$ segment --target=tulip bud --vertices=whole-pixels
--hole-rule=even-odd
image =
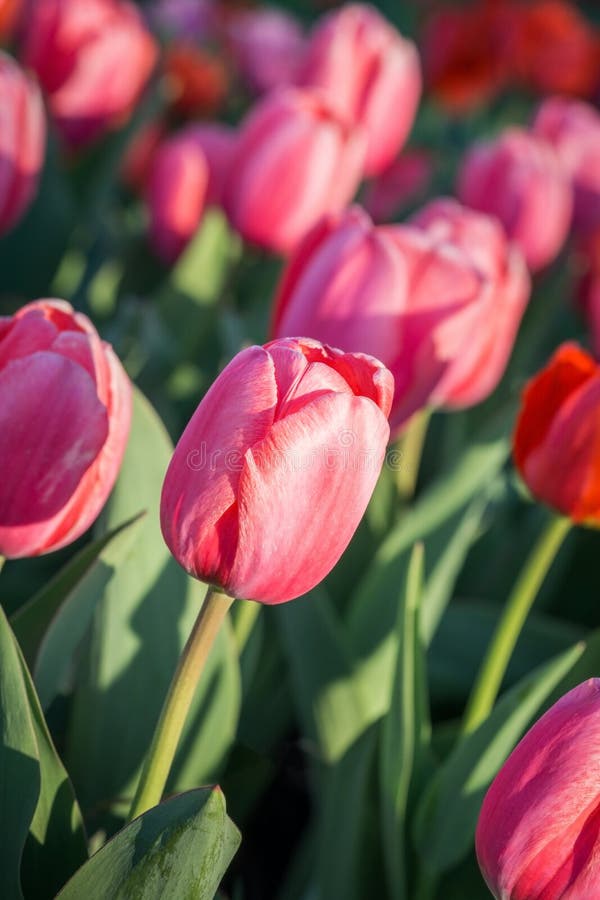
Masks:
[[[591,105],[561,97],[551,97],[541,105],[534,122],[533,131],[550,142],[554,146],[574,188],[574,212],[573,225],[577,231],[586,233],[600,227],[600,114]]]
[[[377,360],[361,355],[346,354],[305,339],[291,339],[242,350],[223,371],[200,404],[177,445],[164,482],[161,503],[161,526],[168,548],[187,572],[236,596],[271,604],[290,600],[310,590],[329,573],[348,544],[366,508],[383,463],[389,432],[387,420],[393,392],[393,377]]]
[[[232,224],[246,240],[275,252],[288,253],[323,214],[340,212],[351,200],[360,182],[364,152],[364,137],[339,118],[326,101],[317,93],[289,88],[267,95],[243,121],[233,156],[225,196],[225,207]]]
[[[600,419],[600,367],[590,355],[573,343],[565,343],[556,352],[546,367],[531,379],[524,392],[514,438],[514,459],[521,476],[533,494],[542,501],[576,522],[596,526],[600,525],[600,459],[597,452],[598,426]]]
[[[572,213],[572,191],[569,181],[552,146],[539,137],[516,128],[509,128],[495,141],[477,143],[467,155],[461,167],[458,184],[458,195],[461,201],[472,208],[497,216],[503,224],[510,239],[520,246],[530,269],[535,272],[550,263],[559,253],[567,237]]]
[[[476,851],[480,867],[493,896],[500,900],[592,900],[600,895],[600,871],[597,864],[598,810],[600,796],[600,679],[593,678],[572,689],[548,710],[527,733],[509,757],[494,780],[484,799],[476,831]]]
[[[28,207],[36,191],[45,156],[46,124],[42,99],[37,85],[25,74],[11,57],[0,52],[0,120],[2,124],[0,131],[0,234],[6,232],[16,224]]]
[[[277,292],[272,330],[278,338],[301,332],[324,342],[336,341],[345,351],[369,353],[381,359],[394,375],[396,385],[391,421],[395,430],[401,428],[416,411],[426,404],[454,407],[468,406],[485,398],[496,385],[504,371],[529,293],[529,279],[521,255],[508,245],[501,227],[492,219],[462,208],[454,202],[441,200],[432,203],[416,217],[411,226],[375,226],[364,212],[356,207],[337,218],[326,219],[316,226],[290,259]]]
[[[335,109],[353,123],[364,128],[368,141],[365,169],[367,175],[378,175],[392,162],[405,142],[412,127],[421,94],[421,77],[419,59],[414,43],[404,38],[371,5],[349,4],[329,14],[314,30],[302,63],[298,83],[306,87],[317,88],[326,93]]]
[[[47,96],[50,110],[65,140],[72,146],[80,146],[96,139],[109,129],[120,127],[129,116],[153,69],[157,54],[156,45],[135,6],[125,0],[88,0],[82,5],[81,0],[36,0],[29,5],[24,28],[23,58],[25,65],[35,72]]]
[[[242,10],[233,14],[227,23],[226,32],[227,44],[237,68],[250,89],[259,94],[284,85],[292,83],[296,75],[301,54],[304,48],[304,40],[299,23],[288,13],[280,9],[263,7],[256,9]]]
[[[234,143],[234,132],[222,125],[191,125],[164,141],[156,152],[151,168],[148,190],[151,241],[158,255],[168,264],[173,263],[184,249],[200,225],[205,205],[220,205]]]
[[[130,382],[110,346],[102,342],[89,320],[61,300],[41,300],[27,305],[12,317],[0,317],[0,468],[4,474],[0,486],[0,555],[10,558],[39,555],[65,546],[81,535],[97,517],[116,479],[126,445],[131,417],[131,391]]]

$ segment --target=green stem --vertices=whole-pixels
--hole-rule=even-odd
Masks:
[[[238,655],[241,655],[249,638],[261,608],[261,604],[254,601],[242,601],[237,604],[236,611],[233,621],[233,629]]]
[[[485,720],[493,708],[514,649],[528,614],[551,565],[572,525],[571,519],[554,517],[542,533],[519,576],[499,621],[474,685],[465,713],[463,724],[463,733],[471,733]]]
[[[0,555],[0,572],[1,572],[5,563],[5,557],[4,557]]]
[[[430,409],[424,409],[414,414],[410,421],[406,430],[400,439],[401,459],[400,466],[397,473],[397,485],[399,494],[403,501],[407,502],[411,500],[415,492],[426,437],[431,414]]]
[[[207,593],[199,614],[181,656],[167,695],[141,775],[131,809],[130,818],[135,818],[160,802],[189,710],[201,676],[214,641],[232,603],[233,598],[211,587]]]
[[[416,888],[414,896],[414,900],[434,900],[437,892],[437,887],[438,881],[436,876],[425,869],[420,870],[417,880]]]

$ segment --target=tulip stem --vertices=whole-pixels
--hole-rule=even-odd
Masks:
[[[161,712],[147,757],[145,761],[131,809],[130,818],[133,819],[160,802],[189,710],[213,643],[234,599],[210,586],[181,656]]]
[[[423,409],[412,416],[406,430],[400,439],[401,458],[397,474],[397,486],[400,497],[405,502],[412,500],[415,491],[431,413],[430,409]]]
[[[2,571],[5,561],[5,557],[4,557],[0,555],[0,572]]]
[[[233,621],[233,632],[239,656],[241,655],[249,638],[261,608],[261,604],[253,601],[242,601],[237,605],[236,612]]]
[[[465,713],[462,730],[464,734],[472,732],[487,718],[493,707],[502,684],[512,654],[528,614],[543,582],[572,524],[569,518],[553,517],[531,552],[516,582],[501,616],[474,685]]]

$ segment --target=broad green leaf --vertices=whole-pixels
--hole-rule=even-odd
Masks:
[[[170,897],[179,900],[213,900],[221,880],[239,845],[240,834],[226,814],[224,797],[219,788],[191,791],[174,797],[151,809],[122,829],[79,870],[58,894],[57,900],[163,900]]]
[[[208,211],[200,228],[172,269],[170,275],[170,283],[175,290],[189,297],[201,305],[213,303],[218,299],[223,287],[228,270],[242,250],[239,239],[229,229],[223,213],[213,209]]]
[[[504,761],[557,686],[582,656],[584,645],[578,644],[549,663],[537,669],[504,695],[500,699],[488,719],[472,734],[462,737],[424,793],[417,813],[415,833],[416,844],[424,867],[430,872],[438,875],[459,862],[472,846],[477,819],[485,792]]]

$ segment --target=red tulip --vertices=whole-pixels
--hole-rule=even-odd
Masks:
[[[247,349],[238,354],[217,379],[197,409],[176,448],[164,482],[161,504],[161,522],[164,538],[174,556],[189,573],[236,596],[268,603],[281,603],[305,593],[325,577],[344,551],[364,512],[380,472],[389,435],[388,416],[393,390],[393,377],[378,361],[363,355],[346,354],[305,339],[290,339]]]
[[[205,205],[220,205],[234,143],[233,132],[225,126],[200,124],[187,127],[161,144],[155,154],[150,173],[148,193],[151,241],[158,255],[167,263],[174,262],[186,246],[200,225]]]
[[[323,221],[307,237],[290,260],[277,292],[272,332],[279,337],[302,332],[327,343],[335,342],[346,351],[376,354],[393,373],[396,386],[392,415],[394,429],[401,428],[415,411],[427,404],[455,407],[478,403],[494,388],[503,373],[529,292],[528,275],[519,253],[508,246],[501,227],[487,217],[468,211],[451,201],[435,201],[416,218],[412,226],[375,227],[364,212],[356,207],[340,217]]]
[[[492,893],[499,900],[592,900],[600,895],[600,870],[597,863],[598,811],[600,799],[600,679],[593,678],[574,688],[553,705],[527,733],[509,757],[491,785],[483,802],[476,833],[476,849],[481,870]]]
[[[102,342],[90,322],[61,300],[41,300],[27,305],[12,317],[0,317],[0,469],[4,472],[0,489],[0,555],[11,558],[40,555],[67,545],[81,535],[97,517],[115,481],[125,449],[131,416],[131,389],[129,380],[109,345]]]
[[[411,130],[421,94],[421,77],[419,59],[414,44],[404,38],[371,6],[356,3],[346,5],[328,15],[316,28],[311,36],[298,79],[299,84],[325,91],[336,109],[350,121],[364,128],[368,141],[365,170],[368,175],[376,175],[383,171],[397,155]]]
[[[304,48],[304,39],[299,23],[288,13],[281,9],[265,7],[256,9],[243,9],[232,14],[226,24],[226,35],[227,45],[237,68],[250,89],[260,94],[283,85],[292,83],[296,75],[301,54]]]
[[[0,52],[0,234],[6,232],[16,224],[30,204],[36,191],[44,161],[46,140],[46,125],[42,98],[37,86],[8,55]]]
[[[165,51],[164,70],[165,92],[168,98],[170,108],[177,114],[186,118],[214,115],[223,106],[229,87],[227,70],[223,62],[216,56],[183,40],[171,43]]]
[[[23,0],[0,0],[0,40],[5,41],[11,40],[13,36],[22,12]]]
[[[472,208],[497,216],[503,224],[510,239],[520,246],[532,272],[541,269],[556,257],[566,240],[572,215],[572,188],[553,147],[542,138],[516,128],[509,128],[496,141],[477,143],[466,156],[459,175],[458,194],[461,201]]]
[[[573,343],[565,343],[558,349],[546,367],[531,380],[525,389],[514,438],[514,459],[522,477],[535,497],[579,523],[600,526],[600,457],[597,450],[600,433],[600,367],[592,357]]]
[[[156,45],[134,4],[119,0],[57,0],[34,0],[30,5],[25,21],[23,57],[26,66],[34,70],[47,96],[51,112],[62,134],[70,145],[77,146],[93,141],[109,129],[119,127],[129,116],[153,69],[157,53]]]
[[[586,103],[561,97],[552,97],[543,102],[539,110],[532,130],[553,144],[572,182],[574,189],[574,227],[580,232],[588,232],[600,227],[600,115],[596,109]]]
[[[360,181],[364,156],[364,137],[343,121],[317,93],[289,88],[267,95],[244,120],[233,156],[225,196],[225,207],[232,224],[246,240],[275,252],[288,253],[323,214],[339,212],[351,201]]]

